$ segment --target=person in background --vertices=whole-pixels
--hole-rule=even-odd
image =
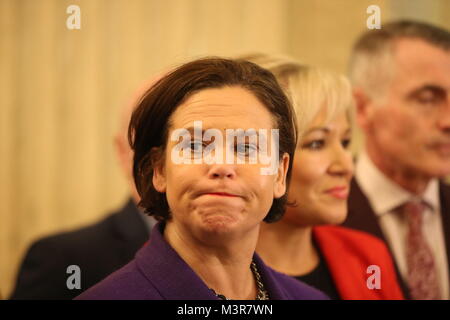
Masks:
[[[91,225],[72,231],[61,233],[43,238],[32,244],[28,250],[19,269],[15,287],[9,299],[50,299],[67,300],[72,299],[130,261],[136,252],[148,239],[151,228],[156,222],[153,218],[143,214],[137,206],[139,197],[133,183],[132,172],[132,161],[133,155],[127,140],[127,130],[131,114],[138,98],[154,83],[161,77],[159,75],[154,77],[137,90],[132,99],[126,104],[121,112],[119,128],[114,138],[114,144],[118,160],[122,170],[130,185],[130,195],[123,207],[116,211],[107,215],[104,219]],[[66,282],[69,276],[66,269],[71,265],[79,266],[81,273],[80,289],[75,288],[69,289]]]
[[[357,110],[357,121],[365,136],[365,147],[357,159],[356,170],[349,199],[349,214],[345,225],[371,233],[386,241],[394,257],[407,298],[416,299],[449,299],[450,217],[450,187],[444,183],[443,178],[450,173],[450,35],[448,31],[426,23],[405,20],[388,23],[378,30],[370,30],[361,35],[354,45],[349,68]]]
[[[319,291],[267,267],[255,252],[261,221],[272,222],[278,220],[284,213],[292,159],[296,144],[296,128],[294,116],[288,99],[271,73],[247,61],[216,58],[205,58],[186,63],[165,76],[144,95],[132,116],[129,129],[129,138],[134,154],[133,176],[141,199],[140,205],[160,222],[153,229],[149,243],[138,251],[134,260],[82,294],[76,299],[181,299],[185,300],[230,299],[254,300],[281,299],[326,299],[325,295]],[[267,156],[274,161],[267,168]]]
[[[276,270],[289,275],[320,289],[333,299],[402,299],[403,297],[396,275],[392,259],[384,243],[370,234],[342,227],[337,225],[343,222],[347,214],[347,201],[353,170],[352,156],[349,147],[351,142],[353,105],[350,83],[344,76],[317,68],[303,65],[290,58],[259,54],[243,58],[254,62],[274,73],[292,101],[300,130],[293,166],[292,180],[288,191],[288,200],[296,205],[287,208],[285,216],[278,223],[262,225],[257,247],[257,251],[268,265]],[[378,279],[369,279],[372,273],[369,267],[374,265],[380,268],[381,272]]]

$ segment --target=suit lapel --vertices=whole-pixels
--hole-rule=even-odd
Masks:
[[[355,179],[352,179],[350,192],[348,204],[348,215],[343,225],[352,228],[364,231],[376,236],[387,242],[380,227],[375,213],[372,208],[367,197],[363,193]]]
[[[148,229],[139,211],[133,201],[130,198],[126,205],[114,216],[113,227],[114,236],[118,244],[119,248],[117,248],[120,253],[120,258],[123,264],[129,262],[134,256],[138,249],[148,240],[149,236]]]
[[[450,276],[450,186],[444,183],[440,182],[440,189],[439,187],[440,192],[441,212],[442,222],[444,234],[445,242],[447,257],[447,265],[449,274]]]
[[[390,247],[380,227],[375,213],[372,208],[368,199],[364,194],[355,179],[353,178],[351,182],[351,189],[348,202],[348,214],[347,218],[343,224],[343,226],[367,232],[383,240],[387,247],[390,248]],[[401,288],[406,299],[410,299],[409,291],[407,285],[401,276],[396,262],[392,254],[392,250],[390,250],[392,260],[393,260],[398,280]]]

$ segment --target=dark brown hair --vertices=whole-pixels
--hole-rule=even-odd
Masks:
[[[130,145],[134,151],[133,168],[133,175],[137,190],[141,198],[139,205],[144,208],[146,213],[164,221],[170,219],[170,212],[165,193],[157,192],[152,183],[153,169],[164,156],[167,143],[171,116],[180,104],[189,96],[204,89],[217,88],[228,86],[238,86],[248,90],[258,98],[271,114],[276,125],[279,130],[279,158],[285,153],[289,154],[290,158],[287,176],[287,186],[289,186],[293,159],[297,141],[297,130],[295,117],[288,99],[272,74],[268,71],[248,61],[217,58],[204,58],[187,63],[174,70],[162,78],[147,91],[141,99],[131,117],[128,134]],[[287,193],[279,199],[274,199],[272,206],[264,221],[271,222],[279,220],[284,213],[287,200]],[[159,148],[160,152],[156,157],[153,148]]]

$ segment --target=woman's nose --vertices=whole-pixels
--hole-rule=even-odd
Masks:
[[[329,168],[330,173],[337,175],[345,176],[351,178],[353,175],[354,170],[354,166],[351,152],[343,147],[341,147],[334,151],[333,160]]]
[[[234,164],[214,164],[212,165],[211,165],[208,173],[208,177],[211,179],[220,179],[224,178],[233,179],[236,177],[236,165]]]

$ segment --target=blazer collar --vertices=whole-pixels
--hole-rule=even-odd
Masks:
[[[136,262],[137,266],[147,279],[159,292],[164,299],[173,300],[216,300],[218,299],[206,285],[195,273],[170,245],[163,238],[164,223],[157,223],[152,230],[150,240],[136,255]]]
[[[151,233],[150,239],[136,255],[136,265],[146,278],[159,292],[164,299],[175,300],[219,300],[200,278],[191,268],[165,240],[163,236],[164,223],[157,223]],[[253,257],[269,295],[270,299],[282,299],[286,297],[285,290],[279,285],[274,276],[272,270],[265,265],[259,256],[255,253]]]

